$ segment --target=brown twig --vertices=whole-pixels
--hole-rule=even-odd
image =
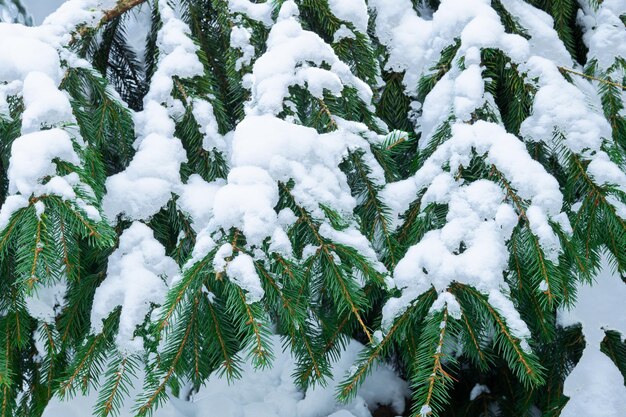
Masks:
[[[86,35],[91,29],[98,29],[100,28],[110,21],[120,16],[134,7],[140,5],[148,0],[119,0],[116,6],[109,10],[104,11],[103,15],[101,19],[95,27],[83,26],[78,30],[78,34],[82,36]]]
[[[589,75],[564,67],[559,66],[558,69],[562,72],[566,72],[574,74],[582,77],[600,82],[617,87],[623,90],[626,90],[626,86],[618,83],[606,80],[593,76]]]

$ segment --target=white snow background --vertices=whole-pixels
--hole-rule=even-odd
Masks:
[[[225,378],[211,376],[205,385],[196,393],[189,395],[189,401],[173,398],[154,413],[153,417],[324,417],[372,417],[371,410],[375,410],[378,404],[389,404],[399,415],[405,409],[405,399],[409,394],[408,384],[397,376],[395,372],[385,365],[378,366],[366,380],[355,399],[347,404],[336,403],[335,396],[338,382],[348,373],[363,345],[355,341],[350,342],[340,359],[333,366],[334,381],[329,381],[325,387],[317,385],[304,392],[298,390],[293,381],[292,375],[295,370],[295,363],[290,354],[282,351],[281,342],[278,336],[273,336],[272,343],[276,357],[271,368],[256,371],[248,361],[242,367],[242,378],[229,384]],[[98,394],[94,389],[89,396],[78,396],[64,403],[54,397],[44,412],[43,417],[88,417],[88,410],[93,410]],[[142,382],[139,377],[130,393],[131,398],[126,401],[119,417],[129,417],[133,415],[133,397],[141,393]]]

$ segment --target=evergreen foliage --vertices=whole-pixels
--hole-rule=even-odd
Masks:
[[[257,368],[272,367],[271,335],[278,334],[296,359],[294,379],[300,389],[327,383],[332,365],[352,337],[366,345],[351,371],[340,384],[337,399],[349,401],[378,362],[389,362],[411,384],[410,416],[485,416],[568,415],[564,383],[585,350],[584,328],[564,325],[560,315],[576,305],[577,292],[597,276],[604,258],[622,277],[626,272],[626,42],[626,7],[618,1],[466,0],[354,0],[353,14],[327,0],[124,0],[114,1],[70,0],[40,28],[0,23],[0,416],[40,416],[51,397],[98,391],[94,416],[116,416],[123,401],[135,401],[136,416],[149,416],[172,395],[182,396],[186,385],[197,391],[213,372],[227,379],[240,378],[242,361],[249,357]],[[608,328],[600,348],[626,379],[625,329]],[[14,36],[44,63],[2,61]],[[136,376],[146,374],[140,398],[126,398]],[[490,390],[469,401],[470,391],[479,383]]]

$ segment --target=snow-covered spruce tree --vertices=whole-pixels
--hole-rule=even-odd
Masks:
[[[427,0],[313,0],[253,2],[246,0],[68,0],[38,28],[0,22],[0,416],[40,416],[52,396],[68,397],[91,390],[97,391],[96,416],[116,416],[123,402],[135,401],[135,415],[148,416],[171,396],[187,397],[213,374],[236,380],[246,359],[259,368],[271,367],[276,348],[269,340],[277,333],[297,362],[293,377],[301,391],[332,378],[332,365],[352,337],[367,345],[338,388],[337,397],[348,402],[378,362],[390,362],[411,385],[411,416],[622,416],[626,409],[623,283],[606,277],[588,289],[603,265],[626,274],[626,3],[620,0]],[[581,391],[578,385],[596,370],[604,378]],[[138,377],[145,382],[139,398],[125,398]],[[601,316],[589,318],[606,296]]]
[[[33,21],[27,10],[21,2],[20,0],[0,0],[0,22],[19,23],[27,25],[32,25]]]

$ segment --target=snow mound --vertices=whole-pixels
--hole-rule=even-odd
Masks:
[[[578,288],[577,303],[571,310],[559,312],[559,322],[565,326],[580,323],[585,337],[586,347],[580,360],[565,381],[563,393],[571,398],[563,410],[561,416],[566,417],[586,416],[591,417],[622,417],[626,408],[626,391],[622,374],[608,356],[601,352],[600,346],[607,330],[616,330],[622,333],[622,337],[626,335],[626,308],[624,302],[626,298],[626,286],[620,278],[619,274],[614,273],[605,258],[602,271],[592,285],[583,285]]]
[[[149,312],[152,304],[162,304],[168,289],[168,285],[164,277],[173,278],[178,274],[178,268],[174,260],[165,255],[165,248],[154,238],[152,230],[144,224],[139,222],[135,222],[121,235],[118,249],[110,256],[109,260],[107,277],[97,289],[95,294],[91,316],[92,327],[95,332],[100,332],[103,326],[102,321],[118,306],[122,306],[119,329],[116,342],[120,351],[127,353],[139,353],[143,347],[141,338],[133,338],[136,327],[142,323]]]

